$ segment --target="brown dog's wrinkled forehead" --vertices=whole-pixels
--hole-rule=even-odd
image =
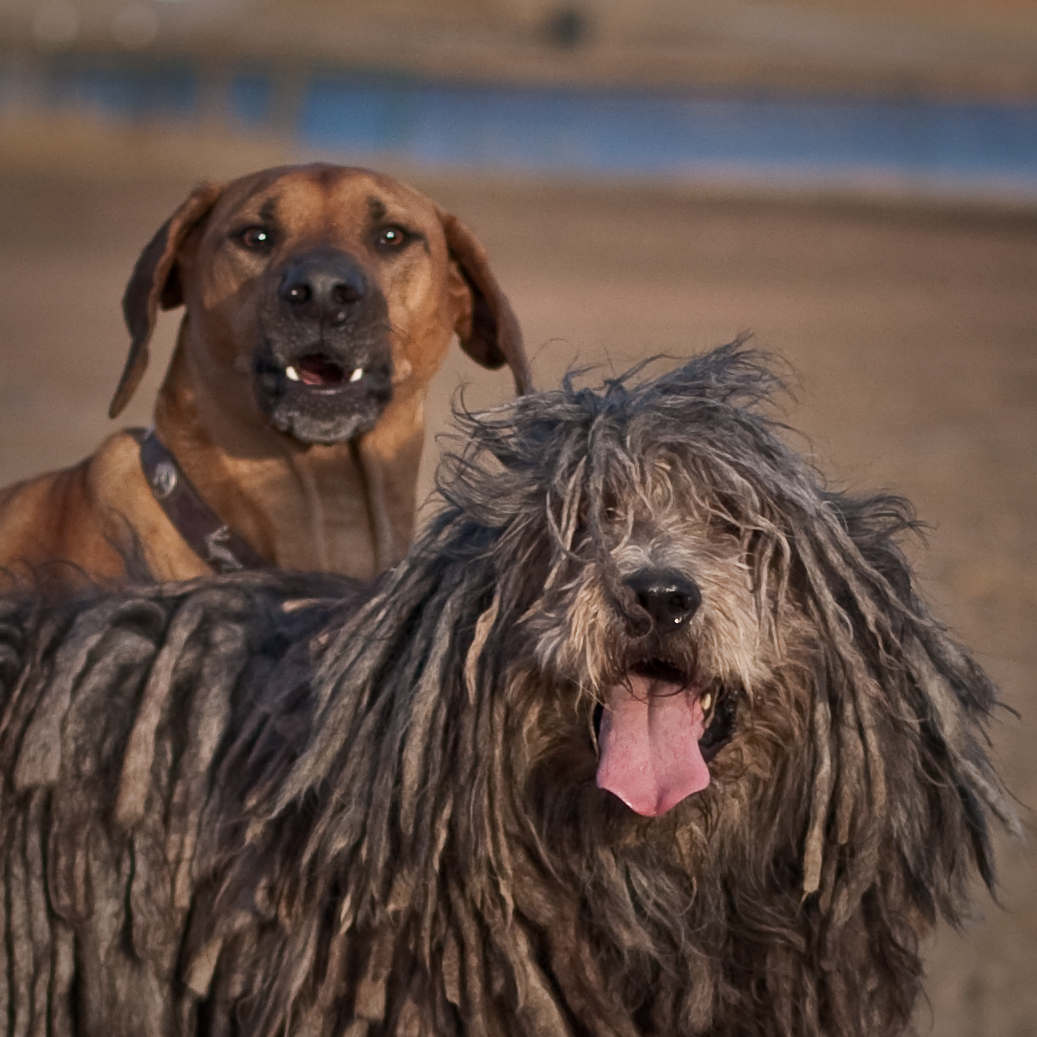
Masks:
[[[425,234],[442,234],[440,219],[433,203],[418,191],[389,177],[368,169],[316,163],[307,165],[276,167],[243,177],[226,185],[220,193],[208,220],[209,228],[226,229],[227,224],[246,219],[280,223],[295,236],[324,236],[331,233],[341,240],[357,233],[359,228],[397,220],[406,221]]]

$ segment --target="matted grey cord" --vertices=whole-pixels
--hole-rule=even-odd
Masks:
[[[904,1032],[920,987],[919,933],[935,918],[962,919],[974,871],[993,882],[988,823],[1015,813],[984,752],[984,727],[997,700],[992,683],[919,602],[896,539],[913,521],[903,501],[832,494],[751,405],[777,386],[761,358],[736,344],[641,385],[617,380],[600,394],[568,386],[464,419],[465,453],[442,470],[444,506],[407,558],[373,592],[318,574],[246,573],[60,603],[0,600],[0,1006],[10,1034],[369,1035],[434,1033],[439,1037],[635,1037],[647,1033],[694,1037],[870,1037]],[[741,799],[737,769],[665,818],[638,821],[594,788],[587,720],[594,700],[556,678],[537,655],[529,624],[549,573],[562,593],[589,558],[602,565],[601,544],[581,545],[571,517],[628,489],[640,463],[662,442],[735,530],[772,571],[754,583],[752,610],[778,624],[791,653],[741,705],[732,755],[779,753],[766,794]],[[797,715],[800,735],[774,748],[778,713]]]

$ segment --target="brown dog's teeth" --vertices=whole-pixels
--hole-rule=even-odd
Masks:
[[[708,692],[702,696],[701,702],[702,710],[704,715],[708,714],[713,704],[713,694]]]

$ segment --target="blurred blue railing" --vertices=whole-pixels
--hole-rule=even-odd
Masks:
[[[390,155],[428,166],[473,167],[584,176],[643,177],[693,181],[727,179],[758,185],[832,187],[872,185],[1037,200],[1037,104],[943,102],[931,100],[752,96],[524,86],[460,85],[386,73],[243,69],[230,74],[208,72],[188,62],[130,63],[66,55],[36,69],[29,87],[47,109],[82,109],[116,120],[177,119],[191,121],[216,115],[245,132],[272,130],[293,135],[300,145],[367,161]],[[0,107],[9,92],[11,76],[0,76]]]

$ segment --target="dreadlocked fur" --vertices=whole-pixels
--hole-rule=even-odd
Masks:
[[[918,599],[896,538],[914,524],[904,500],[831,493],[756,407],[779,387],[763,359],[736,342],[653,380],[616,379],[599,392],[565,386],[461,419],[467,443],[441,470],[442,509],[406,560],[366,597],[352,585],[283,575],[217,578],[70,604],[9,602],[0,613],[0,762],[3,766],[0,1015],[11,1033],[621,1037],[645,1035],[893,1035],[907,1028],[922,976],[918,939],[939,917],[960,920],[973,870],[993,883],[988,820],[1013,823],[1012,807],[985,755],[983,727],[996,700],[991,682]],[[709,783],[658,816],[643,816],[595,783],[615,689],[677,673],[697,713]],[[646,570],[675,573],[699,589],[675,632],[661,631],[636,578]]]

